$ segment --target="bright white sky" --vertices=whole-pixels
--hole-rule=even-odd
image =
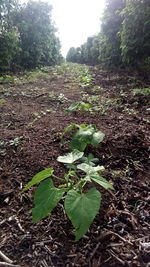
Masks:
[[[44,0],[50,3],[53,7],[52,15],[55,23],[58,29],[58,35],[60,39],[62,48],[62,53],[65,57],[70,47],[77,47],[84,43],[88,37],[94,35],[100,31],[100,18],[102,14],[104,7],[105,0]]]

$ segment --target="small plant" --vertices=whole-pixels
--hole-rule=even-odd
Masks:
[[[83,88],[87,88],[91,86],[92,84],[92,78],[93,80],[92,74],[91,76],[88,72],[84,72],[86,73],[83,73],[81,77],[80,76],[81,82],[80,86]]]
[[[0,82],[1,84],[8,83],[15,83],[16,79],[17,81],[16,77],[10,76],[11,75],[6,75],[2,77],[0,77]]]
[[[76,110],[83,111],[89,111],[90,109],[90,104],[88,103],[86,103],[82,101],[80,102],[76,102],[71,104],[67,110],[66,108],[66,112],[72,112]]]
[[[54,101],[56,101],[60,103],[64,103],[68,100],[63,93],[61,93],[58,95],[57,96],[53,90],[50,94],[49,92],[49,100]]]
[[[6,100],[4,99],[0,99],[0,105],[2,105],[6,103]]]
[[[65,143],[64,140],[64,135],[65,135],[73,130],[78,129],[73,135],[71,140],[70,143],[71,149],[77,149],[80,151],[84,151],[89,144],[90,144],[96,147],[104,138],[105,134],[102,132],[97,130],[95,125],[87,125],[83,124],[79,125],[75,124],[70,124],[65,130],[62,135],[61,143],[62,145]]]
[[[21,136],[17,137],[13,139],[10,140],[9,143],[10,146],[18,146],[21,140],[24,139],[24,136]]]
[[[83,156],[81,159],[81,161],[91,166],[95,166],[99,161],[99,159],[94,157],[95,156],[91,153],[89,153],[88,156]]]
[[[25,191],[35,184],[42,182],[35,191],[34,200],[34,207],[32,210],[32,222],[36,222],[48,216],[58,204],[60,200],[64,200],[64,206],[66,214],[71,221],[75,229],[76,242],[88,231],[88,230],[99,210],[101,202],[101,193],[93,186],[89,191],[85,190],[85,185],[88,183],[94,182],[106,189],[114,189],[112,185],[105,179],[99,173],[105,170],[103,166],[94,166],[97,160],[90,153],[87,158],[83,152],[89,143],[96,146],[103,140],[104,134],[97,130],[95,126],[77,125],[69,125],[64,132],[65,133],[69,132],[74,129],[78,129],[74,134],[71,143],[72,151],[66,155],[57,157],[57,161],[66,165],[68,170],[63,177],[54,176],[54,168],[48,168],[36,174],[32,179],[25,187],[23,191]],[[62,183],[56,187],[54,184],[54,179],[58,180]],[[83,145],[80,145],[82,141]],[[80,163],[81,161],[85,163]]]
[[[133,95],[137,96],[135,95],[139,96],[137,95],[141,96],[139,95],[144,96],[150,96],[150,87],[148,88],[138,88],[140,89],[136,88],[138,89],[133,89],[132,93],[133,91]]]
[[[5,156],[6,152],[6,147],[15,146],[16,147],[20,144],[21,140],[25,138],[25,136],[20,136],[18,137],[17,137],[8,141],[0,141],[0,154],[4,156]]]
[[[22,140],[26,137],[24,136],[20,136],[18,137],[17,137],[8,141],[0,141],[0,147],[13,146],[18,146],[21,140]]]
[[[101,87],[97,85],[97,86],[92,87],[91,92],[96,93],[97,92],[99,92],[104,89],[102,88]]]
[[[58,96],[58,101],[61,103],[63,103],[67,101],[68,100],[63,93],[60,93]]]

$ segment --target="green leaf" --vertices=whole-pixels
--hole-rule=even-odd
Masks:
[[[82,157],[84,153],[79,151],[75,149],[76,150],[74,150],[70,153],[66,154],[68,155],[63,156],[59,156],[57,159],[58,161],[64,163],[71,164]]]
[[[67,112],[71,112],[75,110],[79,107],[80,103],[81,102],[76,102],[72,104],[71,104],[68,109],[64,110]]]
[[[90,226],[98,212],[100,207],[101,197],[101,195],[99,191],[95,188],[91,188],[87,194],[80,194],[75,191],[69,191],[65,200],[65,210],[75,229],[75,231],[76,241],[78,241],[88,230]]]
[[[95,164],[99,162],[99,159],[98,158],[94,158],[93,154],[91,153],[89,153],[87,157],[83,156],[81,159],[81,161],[91,166],[95,166]]]
[[[94,167],[89,165],[85,163],[84,163],[77,165],[77,168],[85,172],[86,173],[88,174],[85,176],[85,180],[91,182],[92,180],[102,186],[103,188],[108,189],[114,190],[114,188],[111,183],[109,183],[106,179],[99,175],[98,171],[103,171],[106,169],[102,166],[98,166]]]
[[[92,126],[87,126],[83,124],[79,126],[79,130],[74,134],[72,139],[71,142],[71,148],[74,149],[78,149],[80,151],[84,151],[87,145],[91,143],[92,137],[95,130],[96,129]]]
[[[92,166],[88,164],[84,163],[77,165],[77,168],[85,172],[86,173],[96,172],[100,171],[104,171],[106,169],[102,166],[99,166],[99,165],[95,167]]]
[[[54,170],[52,169],[54,168],[48,168],[38,173],[34,176],[30,182],[28,182],[28,183],[23,190],[23,192],[30,188],[32,186],[51,176],[52,176]]]
[[[101,176],[96,172],[91,172],[84,178],[89,181],[89,179],[97,183],[107,190],[109,189],[114,190],[114,188],[111,183],[109,183],[106,179]]]
[[[37,222],[42,219],[46,217],[56,206],[62,197],[64,195],[65,191],[64,189],[59,189],[55,188],[51,179],[47,179],[42,183],[40,184],[36,191],[34,196],[34,200],[35,208],[32,209],[32,222]]]
[[[94,132],[93,137],[91,143],[92,145],[96,146],[101,142],[102,142],[105,136],[105,134],[103,132],[99,131],[95,133]]]
[[[90,107],[91,107],[89,103],[87,103],[81,102],[81,109],[86,110],[84,111],[89,111]]]
[[[67,127],[66,128],[62,134],[61,143],[61,145],[64,145],[65,141],[64,140],[64,135],[68,133],[74,129],[78,128],[78,125],[74,124],[72,124]]]
[[[64,132],[63,131],[63,135],[64,135],[73,130],[74,129],[78,128],[78,125],[74,124],[72,124],[67,127],[66,128]]]

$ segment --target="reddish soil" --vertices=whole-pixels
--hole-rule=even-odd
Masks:
[[[53,76],[49,72],[46,77],[39,77],[34,81],[11,84],[4,84],[0,92],[0,99],[7,101],[0,104],[1,115],[0,128],[0,140],[6,143],[0,145],[0,251],[10,258],[15,266],[34,267],[32,266],[75,267],[80,266],[89,267],[130,266],[128,267],[149,266],[150,261],[149,212],[149,167],[148,163],[149,155],[149,122],[148,115],[149,109],[148,96],[134,96],[131,92],[133,88],[144,88],[150,86],[150,82],[143,80],[135,74],[123,72],[109,72],[90,66],[90,72],[94,75],[93,86],[98,85],[102,88],[101,93],[91,91],[92,87],[85,89],[81,88],[79,82],[79,73],[66,68],[62,75]],[[103,131],[107,136],[98,148],[89,147],[89,151],[99,158],[100,162],[107,170],[105,174],[106,179],[112,182],[115,188],[114,193],[102,190],[103,195],[102,206],[87,234],[78,242],[74,243],[74,233],[70,222],[64,213],[63,207],[61,202],[49,217],[36,224],[31,223],[31,212],[33,193],[33,189],[23,194],[22,189],[26,184],[37,172],[49,167],[54,167],[56,175],[62,176],[66,169],[55,159],[60,155],[64,155],[67,150],[67,147],[60,147],[60,137],[65,127],[72,123],[96,124],[97,128]],[[117,99],[117,105],[110,104],[106,111],[102,114],[98,112],[93,113],[77,111],[72,113],[67,113],[63,111],[73,102],[81,100],[81,92],[99,96],[109,99]],[[9,141],[15,138],[23,136],[16,145]],[[57,96],[62,92],[67,100],[58,100]],[[52,91],[56,93],[53,98],[48,96]],[[0,255],[0,262],[8,261]]]

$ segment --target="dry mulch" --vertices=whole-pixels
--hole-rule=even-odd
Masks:
[[[148,267],[150,262],[149,213],[149,167],[148,163],[149,157],[149,145],[148,96],[135,96],[131,93],[131,89],[149,87],[150,82],[144,80],[136,74],[124,72],[113,72],[102,70],[97,67],[90,67],[90,72],[94,75],[93,86],[99,85],[102,89],[100,95],[108,99],[119,98],[119,106],[110,105],[104,114],[99,113],[79,112],[67,113],[63,111],[74,101],[81,100],[81,92],[98,95],[98,92],[92,93],[91,88],[84,89],[79,86],[79,72],[73,72],[67,67],[63,73],[54,76],[50,73],[33,81],[17,84],[5,84],[0,92],[0,99],[5,99],[6,102],[0,105],[1,114],[0,129],[0,140],[5,142],[5,146],[0,146],[0,236],[0,261],[0,267],[4,261],[15,266],[73,267],[82,266],[87,267],[104,266],[127,266],[132,267],[143,266]],[[31,223],[31,213],[33,190],[23,194],[21,192],[26,183],[31,179],[33,175],[47,167],[54,167],[56,175],[62,176],[65,170],[61,164],[56,161],[57,155],[63,155],[66,151],[66,147],[60,148],[60,136],[66,126],[72,123],[96,124],[97,128],[106,133],[105,139],[98,148],[89,147],[89,151],[99,158],[101,164],[107,169],[105,176],[116,187],[114,192],[107,192],[99,188],[103,193],[102,205],[99,213],[96,217],[87,234],[79,242],[75,243],[72,225],[65,215],[61,202],[49,217],[36,224]],[[60,102],[57,97],[62,92],[67,99]],[[17,137],[21,137],[16,145],[9,142]],[[53,90],[56,94],[53,99],[49,95]],[[128,109],[124,110],[125,105]]]

